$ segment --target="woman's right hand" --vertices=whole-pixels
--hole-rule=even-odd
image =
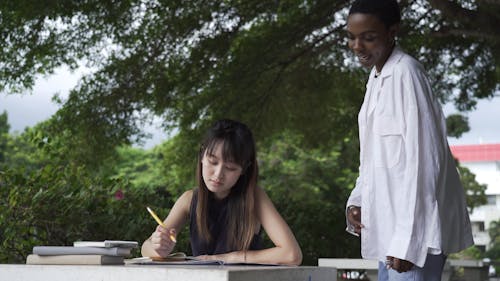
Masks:
[[[361,235],[361,230],[364,226],[361,222],[361,207],[355,206],[349,206],[347,210],[347,219],[352,229],[356,234]]]
[[[156,229],[152,234],[150,239],[152,248],[160,257],[167,257],[172,251],[176,243],[176,233],[175,229],[167,229],[159,225],[158,225]]]

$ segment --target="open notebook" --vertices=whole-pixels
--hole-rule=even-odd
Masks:
[[[171,253],[168,257],[163,258],[157,257],[143,257],[124,260],[126,264],[159,264],[157,265],[166,264],[173,264],[182,265],[186,264],[199,265],[222,265],[225,263],[220,260],[201,260],[191,256],[187,256],[185,253],[181,252]]]
[[[125,259],[125,264],[139,264],[162,265],[251,265],[272,266],[276,266],[279,264],[267,264],[245,263],[227,263],[221,260],[202,260],[192,256],[188,256],[182,252],[171,253],[168,257],[162,258],[152,257],[144,257],[129,259]]]

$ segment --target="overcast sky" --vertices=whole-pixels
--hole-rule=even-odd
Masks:
[[[32,93],[8,95],[4,93],[0,93],[0,113],[7,111],[9,124],[11,125],[10,132],[22,132],[25,127],[30,127],[49,118],[53,114],[57,111],[58,107],[51,99],[57,92],[61,97],[66,98],[70,89],[77,85],[80,76],[90,71],[81,69],[76,73],[72,73],[65,67],[59,69],[52,75],[48,77],[42,77],[36,80]],[[152,139],[146,139],[143,148],[150,148],[160,143],[168,138],[166,133],[160,128],[161,120],[157,119],[151,126],[147,126],[144,130],[152,135]]]
[[[66,97],[69,90],[76,85],[81,74],[84,70],[78,72],[78,74],[70,73],[66,68],[60,68],[56,73],[48,77],[42,77],[37,80],[34,88],[31,94],[17,95],[8,95],[4,93],[0,93],[0,113],[6,110],[8,113],[8,117],[12,132],[16,131],[21,132],[28,126],[30,127],[40,122],[49,118],[59,108],[51,100],[55,93],[59,93],[61,97]],[[471,131],[465,134],[459,139],[453,138],[449,138],[450,145],[465,144],[496,143],[500,143],[500,96],[490,100],[483,100],[479,101],[476,110],[467,114]],[[167,135],[162,131],[159,125],[161,121],[157,120],[153,125],[144,129],[153,135],[152,139],[146,140],[143,147],[150,148],[166,139]],[[444,110],[446,115],[457,111],[450,105],[445,105]]]

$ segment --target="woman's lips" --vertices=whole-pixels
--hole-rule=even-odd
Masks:
[[[224,183],[222,181],[214,180],[209,180],[211,181],[213,185],[218,186],[222,185]]]

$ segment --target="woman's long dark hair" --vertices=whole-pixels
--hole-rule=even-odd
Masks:
[[[224,161],[230,161],[239,164],[242,168],[242,173],[234,186],[232,187],[228,196],[228,207],[227,230],[229,234],[227,244],[229,249],[240,250],[246,250],[249,248],[258,225],[255,213],[255,194],[257,182],[258,168],[256,158],[256,152],[254,140],[250,130],[245,124],[232,120],[224,119],[216,122],[207,132],[201,145],[198,157],[197,177],[198,187],[198,199],[196,209],[196,222],[201,237],[207,241],[212,240],[207,223],[208,219],[209,200],[210,192],[205,184],[202,174],[202,165],[201,160],[205,154],[211,155],[218,144],[222,144],[222,156]]]

